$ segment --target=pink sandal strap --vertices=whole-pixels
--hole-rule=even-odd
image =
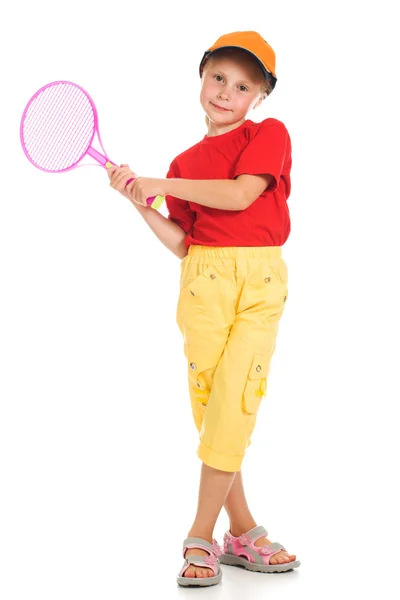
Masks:
[[[221,555],[223,550],[215,539],[211,543],[206,540],[202,538],[194,537],[189,537],[184,540],[183,545],[183,557],[185,557],[186,549],[191,548],[198,548],[208,552],[208,553],[213,554],[217,557]]]
[[[220,563],[218,557],[222,554],[223,550],[214,538],[211,543],[202,538],[196,537],[187,537],[183,543],[183,555],[185,562],[179,574],[179,578],[183,576],[189,566],[192,565],[212,569],[214,578],[220,571]],[[201,555],[190,555],[186,557],[186,553],[187,549],[193,549],[191,548],[204,550],[208,553],[207,556]]]
[[[213,554],[211,554],[207,556],[199,555],[191,555],[185,558],[185,563],[180,573],[179,572],[179,577],[182,577],[190,565],[212,569],[214,577],[219,573],[220,568],[218,558]]]
[[[225,551],[234,555],[245,557],[253,562],[260,562],[269,565],[270,563],[270,558],[282,550],[286,551],[283,545],[277,542],[256,546],[255,542],[262,537],[267,537],[268,533],[266,529],[262,526],[258,526],[237,537],[233,536],[228,530],[224,536],[224,545]]]
[[[282,550],[286,551],[286,549],[281,544],[277,542],[273,542],[273,543],[257,547],[256,548],[260,555],[264,556],[266,557],[265,564],[270,564],[270,558],[274,555],[278,553]]]

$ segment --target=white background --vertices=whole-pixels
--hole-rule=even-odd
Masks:
[[[2,57],[0,231],[0,592],[1,600],[184,597],[191,592],[177,587],[175,577],[182,565],[181,546],[195,516],[201,462],[196,455],[198,439],[190,410],[183,342],[174,318],[179,290],[179,260],[161,244],[132,205],[110,187],[106,171],[89,166],[58,175],[40,172],[24,157],[19,140],[20,119],[27,100],[42,86],[57,79],[72,80],[86,89],[96,102],[104,146],[113,162],[127,162],[139,175],[164,177],[173,158],[207,134],[200,105],[198,66],[204,51],[224,32],[257,29],[276,51],[278,84],[270,97],[249,117],[258,122],[270,116],[285,122],[293,147],[292,192],[288,201],[293,229],[282,253],[289,270],[289,294],[271,367],[268,394],[261,405],[257,426],[242,468],[248,501],[256,520],[302,562],[300,569],[283,575],[262,575],[224,566],[222,584],[202,592],[216,598],[306,598],[397,597],[398,480],[399,246],[398,134],[399,68],[398,26],[389,2],[173,2],[38,2],[6,4],[0,20],[0,48]],[[229,521],[222,510],[214,534],[220,542]]]

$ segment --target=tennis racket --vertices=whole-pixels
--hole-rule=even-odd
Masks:
[[[22,147],[26,156],[34,166],[46,172],[59,173],[65,172],[80,166],[89,166],[80,163],[87,154],[98,162],[94,166],[101,166],[107,169],[115,163],[109,159],[101,141],[99,129],[97,111],[93,100],[85,90],[77,84],[67,81],[57,81],[48,84],[37,91],[28,102],[21,118],[20,131],[20,136]],[[163,196],[147,198],[147,203],[157,210],[165,200]],[[91,146],[96,135],[104,155]],[[131,178],[126,182],[127,186],[134,178]]]

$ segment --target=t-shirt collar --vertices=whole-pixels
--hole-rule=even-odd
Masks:
[[[205,135],[202,141],[203,142],[210,143],[214,143],[219,141],[220,140],[225,140],[236,135],[243,129],[251,123],[253,122],[247,118],[241,125],[227,132],[215,136],[211,136]]]

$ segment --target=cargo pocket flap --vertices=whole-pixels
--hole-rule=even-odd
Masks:
[[[266,392],[267,384],[267,379],[269,364],[268,358],[265,354],[255,353],[248,374],[243,396],[243,409],[246,414],[256,414],[262,399]]]
[[[267,360],[265,354],[258,354],[256,353],[253,358],[252,364],[249,373],[248,378],[252,380],[256,379],[265,378],[267,377]]]
[[[185,291],[189,289],[193,286],[193,288],[204,283],[204,279],[211,280],[216,280],[219,276],[219,271],[217,265],[213,264],[208,266],[201,270],[196,263],[192,263],[183,269],[182,267],[181,274],[180,283],[181,289]]]
[[[188,364],[189,374],[192,374],[192,378],[195,383],[196,388],[199,390],[206,390],[203,380],[198,379],[199,374],[203,373],[203,372],[216,367],[219,361],[221,353],[215,347],[209,346],[192,346],[185,343],[185,354]]]

